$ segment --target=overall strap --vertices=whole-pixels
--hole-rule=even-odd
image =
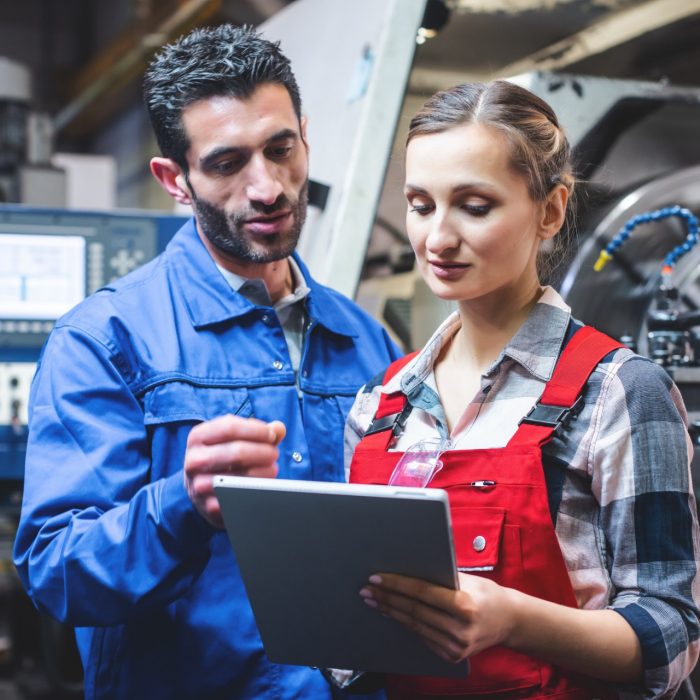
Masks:
[[[589,377],[601,360],[609,353],[624,346],[623,344],[589,326],[584,326],[575,333],[562,352],[550,380],[545,387],[543,394],[525,418],[520,421],[519,428],[509,442],[508,446],[531,445],[541,445],[549,441],[556,431],[571,415],[575,415],[582,406],[582,391]]]
[[[393,437],[401,432],[412,409],[405,396],[400,390],[390,394],[381,393],[376,413],[362,439],[363,447],[385,449]],[[419,351],[415,351],[391,363],[385,372],[382,382],[383,387],[404,367],[417,355]]]

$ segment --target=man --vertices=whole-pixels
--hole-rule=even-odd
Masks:
[[[165,252],[149,264],[93,295],[59,321],[44,350],[33,387],[24,502],[14,558],[26,589],[39,609],[74,626],[84,665],[86,698],[327,698],[331,691],[317,670],[271,664],[265,655],[212,490],[213,473],[324,480],[343,480],[342,423],[360,385],[399,354],[382,328],[349,300],[313,281],[294,250],[306,214],[308,153],[298,88],[285,56],[251,30],[226,26],[196,31],[165,48],[145,73],[145,100],[163,156],[151,159],[151,172],[176,201],[194,206],[194,218],[175,235]]]

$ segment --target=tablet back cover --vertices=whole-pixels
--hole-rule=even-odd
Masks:
[[[216,477],[215,486],[228,532],[268,657],[278,663],[419,675],[462,677],[467,674],[467,663],[453,665],[439,658],[413,633],[364,604],[358,593],[372,573],[390,572],[419,577],[454,589],[456,576],[447,498],[444,491],[402,488],[224,477]]]

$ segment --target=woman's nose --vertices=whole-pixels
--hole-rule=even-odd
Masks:
[[[447,215],[436,214],[433,219],[426,241],[426,248],[431,252],[435,254],[458,247],[460,242],[460,237],[449,219]]]

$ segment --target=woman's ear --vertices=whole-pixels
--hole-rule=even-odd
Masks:
[[[184,174],[181,167],[171,159],[160,157],[153,157],[150,162],[150,170],[154,177],[168,194],[179,203],[188,205],[192,204],[192,197]]]
[[[557,234],[564,224],[569,193],[567,188],[562,184],[558,184],[553,187],[544,203],[542,210],[542,218],[540,224],[540,236],[544,241],[552,238]]]

